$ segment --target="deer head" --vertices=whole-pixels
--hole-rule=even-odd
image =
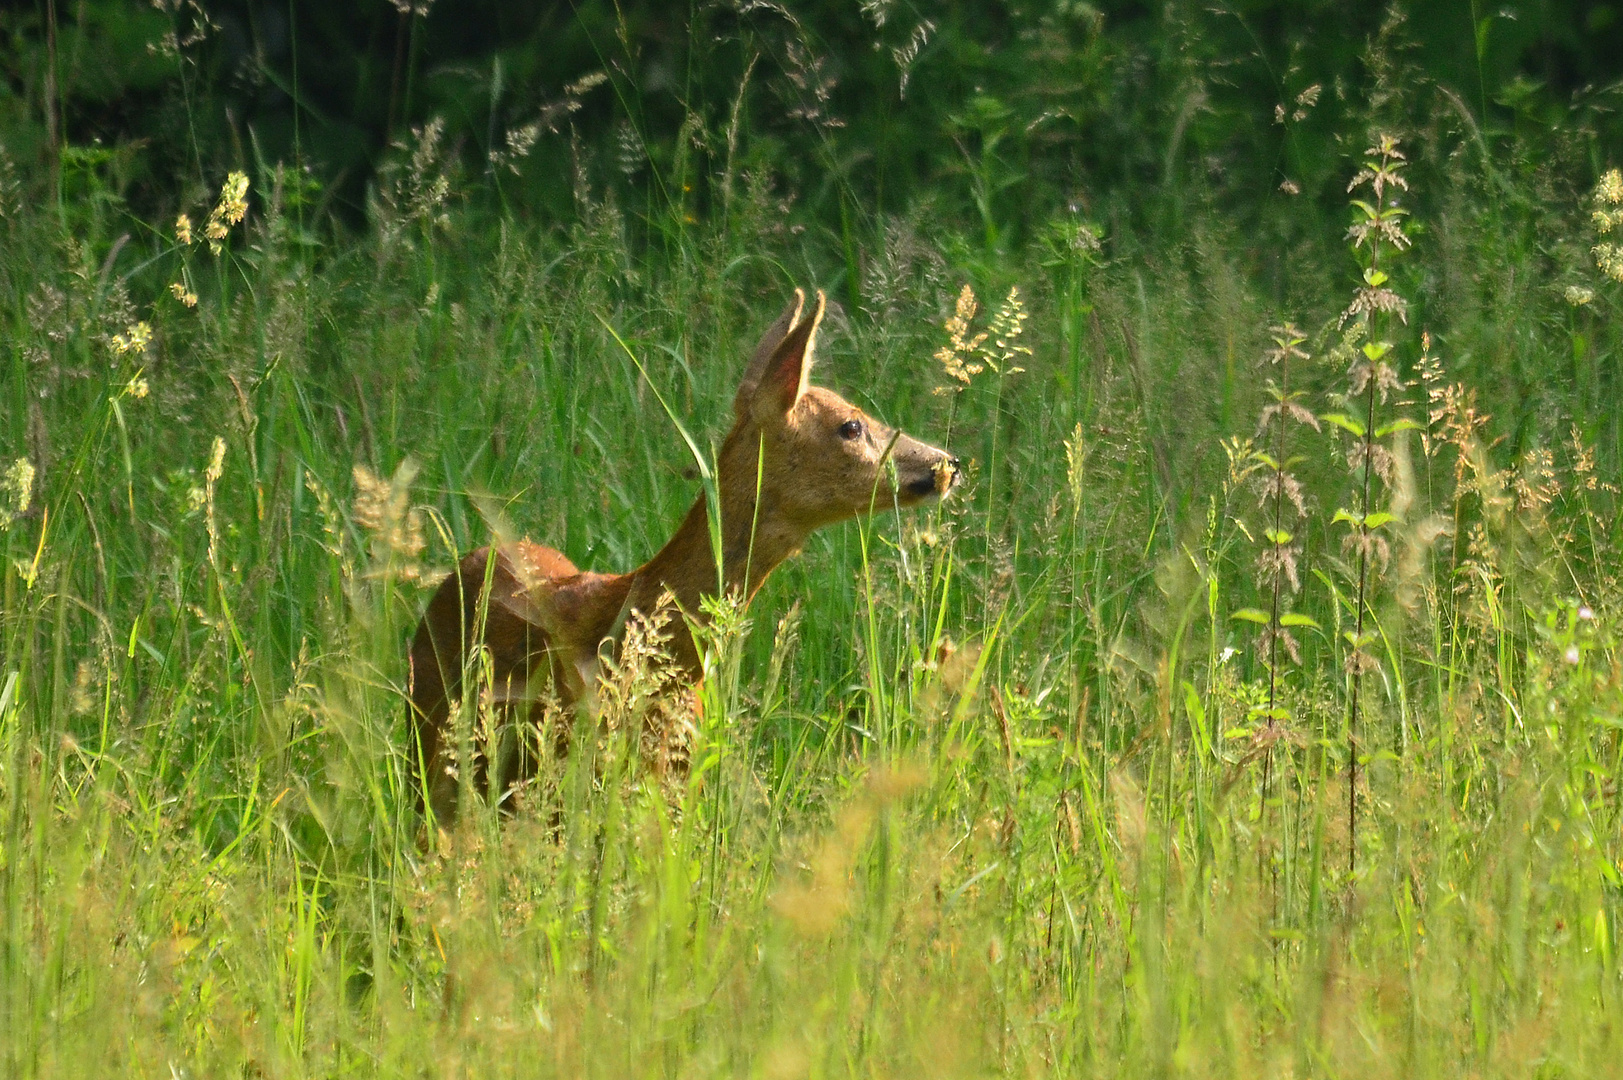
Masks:
[[[735,397],[735,424],[724,445],[720,463],[724,493],[743,484],[749,506],[759,485],[758,519],[804,532],[876,509],[916,505],[947,494],[959,478],[958,461],[952,455],[887,426],[827,388],[809,385],[816,335],[826,309],[826,296],[819,290],[810,313],[804,313],[805,295],[797,288],[795,298],[760,341]]]

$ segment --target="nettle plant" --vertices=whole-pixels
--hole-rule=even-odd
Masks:
[[[1362,678],[1380,665],[1372,649],[1378,637],[1370,601],[1391,557],[1387,528],[1398,519],[1393,512],[1377,508],[1379,494],[1393,487],[1397,462],[1391,449],[1380,441],[1408,429],[1424,429],[1420,423],[1401,415],[1382,417],[1377,409],[1405,387],[1392,363],[1394,344],[1389,338],[1394,320],[1407,325],[1407,302],[1389,286],[1388,264],[1412,245],[1403,223],[1408,212],[1399,204],[1398,193],[1409,190],[1402,173],[1407,161],[1394,136],[1379,134],[1347,190],[1365,193],[1349,201],[1356,216],[1346,235],[1361,266],[1362,282],[1340,320],[1344,338],[1331,355],[1347,363],[1346,411],[1326,414],[1322,419],[1352,436],[1347,458],[1354,479],[1353,508],[1337,508],[1332,523],[1347,526],[1341,548],[1350,560],[1347,570],[1351,595],[1339,598],[1350,616],[1351,628],[1341,630],[1346,653],[1349,873],[1356,869],[1358,787]]]
[[[1244,608],[1232,613],[1230,618],[1259,625],[1257,645],[1259,658],[1268,672],[1267,695],[1249,710],[1248,721],[1256,726],[1254,737],[1269,758],[1265,763],[1265,798],[1273,743],[1286,736],[1291,715],[1282,698],[1281,662],[1301,663],[1301,649],[1295,633],[1303,629],[1320,629],[1316,619],[1291,609],[1292,598],[1301,590],[1301,543],[1295,531],[1309,511],[1303,487],[1292,470],[1303,459],[1289,451],[1292,426],[1321,430],[1319,419],[1303,403],[1305,391],[1292,387],[1292,361],[1308,361],[1311,355],[1302,348],[1307,337],[1290,322],[1271,329],[1272,347],[1264,351],[1263,361],[1278,374],[1266,382],[1267,403],[1260,412],[1255,437],[1240,444],[1241,474],[1255,491],[1261,525],[1259,542],[1242,521],[1236,522],[1259,547],[1255,562],[1257,588],[1266,601],[1266,608]]]
[[[1255,562],[1257,590],[1265,598],[1266,608],[1241,608],[1229,617],[1258,625],[1257,652],[1268,676],[1265,696],[1255,699],[1248,712],[1252,746],[1247,756],[1263,758],[1260,813],[1267,818],[1275,784],[1274,749],[1278,742],[1299,745],[1304,741],[1293,727],[1291,711],[1283,699],[1282,663],[1302,664],[1301,648],[1296,633],[1304,629],[1321,629],[1316,619],[1291,609],[1294,596],[1300,592],[1302,544],[1295,532],[1308,514],[1308,503],[1303,486],[1292,470],[1304,459],[1291,453],[1291,432],[1296,426],[1321,430],[1319,419],[1304,405],[1305,391],[1292,387],[1292,361],[1305,362],[1311,357],[1302,347],[1307,337],[1288,322],[1271,330],[1272,346],[1263,353],[1263,361],[1277,374],[1266,381],[1267,402],[1260,412],[1254,437],[1230,443],[1231,474],[1255,491],[1260,538],[1237,516],[1234,523],[1258,546]],[[1278,865],[1274,865],[1271,886],[1277,910]],[[1265,856],[1263,866],[1273,865]]]

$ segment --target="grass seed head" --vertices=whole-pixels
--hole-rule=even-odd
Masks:
[[[970,328],[979,306],[971,286],[966,283],[962,288],[956,301],[954,314],[946,320],[945,326],[950,342],[936,351],[935,357],[948,377],[959,385],[949,383],[935,388],[934,392],[939,395],[957,392],[969,386],[975,376],[984,370],[984,365],[973,358],[989,336],[984,332],[971,337]]]
[[[238,170],[229,173],[222,188],[219,200],[211,212],[204,229],[212,254],[219,255],[223,250],[223,244],[229,233],[230,228],[244,220],[247,210],[246,196],[250,185],[247,176]]]
[[[385,481],[363,464],[354,465],[353,472],[356,492],[353,508],[354,519],[372,539],[374,556],[377,562],[373,575],[397,576],[408,581],[418,580],[423,570],[416,559],[426,547],[421,512],[410,505],[410,485],[417,472],[417,465],[409,457],[397,469],[393,477]]]
[[[205,471],[205,479],[210,488],[218,481],[223,474],[223,463],[227,448],[224,438],[216,435],[212,445],[210,461]]]
[[[1011,375],[1024,371],[1016,363],[1018,356],[1031,356],[1032,350],[1019,342],[1029,316],[1019,294],[1018,287],[1011,287],[1005,300],[993,317],[990,327],[991,349],[982,349],[986,364],[999,374]]]
[[[146,321],[137,321],[127,327],[123,333],[113,335],[109,341],[115,354],[122,356],[134,353],[144,356],[148,353],[152,338],[152,327]]]
[[[1592,214],[1592,223],[1598,236],[1607,236],[1616,231],[1623,231],[1623,171],[1612,169],[1603,175],[1594,192],[1596,206]],[[1592,252],[1602,273],[1613,280],[1623,282],[1623,244],[1602,241],[1593,247]],[[1568,289],[1568,301],[1572,304],[1573,289]]]
[[[0,522],[0,530],[6,529],[18,518],[27,512],[31,502],[36,471],[30,460],[19,456],[0,476]]]

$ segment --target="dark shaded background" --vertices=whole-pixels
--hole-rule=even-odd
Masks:
[[[845,230],[880,213],[921,212],[920,201],[962,193],[952,211],[980,221],[993,245],[1019,238],[1063,208],[1110,222],[1113,234],[1176,223],[1179,205],[1154,193],[1196,188],[1215,201],[1254,207],[1286,181],[1338,214],[1350,131],[1423,125],[1438,111],[1467,115],[1485,137],[1525,145],[1528,158],[1577,153],[1598,170],[1620,145],[1623,5],[1573,0],[1501,4],[1440,0],[1383,5],[1325,0],[1247,0],[1226,4],[1056,0],[972,4],[870,0],[865,3],[516,3],[499,0],[438,0],[404,11],[388,0],[187,3],[180,0],[37,0],[0,13],[0,139],[24,173],[71,196],[75,169],[102,169],[134,213],[153,219],[202,200],[227,168],[263,169],[279,161],[302,168],[312,217],[343,229],[364,224],[368,189],[392,142],[437,116],[464,169],[491,177],[486,196],[545,222],[570,217],[579,186],[699,219],[720,210],[722,177],[754,176],[811,218]],[[515,170],[489,160],[516,129],[539,123],[539,138]],[[1384,82],[1432,89],[1382,100]],[[572,95],[569,85],[598,71],[608,80]],[[1297,100],[1314,85],[1322,88],[1311,108]]]

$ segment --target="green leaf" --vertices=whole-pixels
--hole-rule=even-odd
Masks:
[[[1395,515],[1388,512],[1376,512],[1368,515],[1364,518],[1363,524],[1365,528],[1372,529],[1379,528],[1397,519]]]
[[[1412,418],[1402,417],[1377,428],[1375,433],[1377,438],[1383,438],[1398,431],[1409,430],[1424,430],[1424,425]]]
[[[1183,683],[1185,691],[1185,702],[1186,712],[1203,726],[1205,718],[1205,712],[1204,705],[1194,685],[1185,679]]]
[[[1378,210],[1371,204],[1365,201],[1354,199],[1350,203],[1363,212],[1368,220],[1379,220],[1380,215]]]
[[[1371,287],[1378,287],[1389,280],[1389,275],[1377,269],[1371,268],[1365,270],[1363,275],[1365,283]]]
[[[1366,433],[1366,428],[1358,421],[1340,413],[1330,413],[1319,416],[1322,421],[1344,429],[1357,438],[1363,438]]]
[[[1239,620],[1266,625],[1271,621],[1268,614],[1258,609],[1252,608],[1244,608],[1231,613],[1230,619]]]
[[[1361,347],[1363,354],[1372,362],[1379,361],[1391,348],[1391,343],[1386,341],[1367,341]]]
[[[1318,622],[1309,616],[1299,613],[1291,612],[1281,615],[1279,621],[1282,626],[1293,627],[1305,627],[1317,630],[1323,629]]]
[[[1344,522],[1356,525],[1360,525],[1364,522],[1362,518],[1345,509],[1338,509],[1335,514],[1332,520],[1332,524]]]
[[[1264,532],[1265,538],[1277,546],[1283,546],[1290,543],[1292,539],[1292,534],[1287,531],[1272,529],[1266,529]]]

